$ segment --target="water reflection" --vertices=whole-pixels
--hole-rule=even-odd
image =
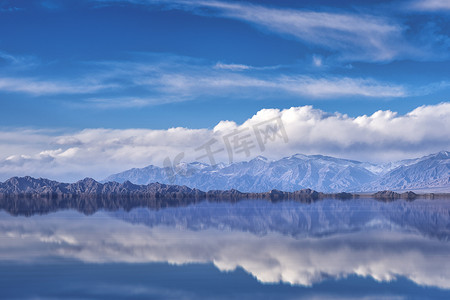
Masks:
[[[227,203],[200,203],[184,207],[153,210],[146,208],[137,208],[127,212],[120,210],[112,212],[99,211],[89,217],[74,211],[61,211],[53,214],[28,217],[14,217],[4,212],[0,213],[0,260],[41,263],[63,258],[77,259],[86,262],[104,263],[109,262],[141,263],[154,262],[168,262],[172,264],[203,263],[212,263],[221,271],[229,271],[241,267],[260,281],[266,283],[282,282],[308,286],[328,278],[344,278],[352,275],[369,276],[379,281],[389,281],[400,276],[408,278],[417,284],[450,289],[450,204],[443,200],[383,203],[368,199],[347,201],[327,200],[308,205],[294,202],[271,203],[264,201],[244,201],[233,204]]]

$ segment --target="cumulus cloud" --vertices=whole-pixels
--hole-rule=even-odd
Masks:
[[[437,105],[421,106],[404,115],[391,111],[378,111],[370,115],[352,117],[339,113],[329,113],[309,106],[295,107],[288,109],[263,109],[241,124],[231,121],[221,121],[212,129],[171,128],[166,130],[136,129],[87,129],[77,132],[63,134],[40,131],[31,131],[9,130],[0,132],[0,154],[0,173],[2,180],[15,175],[27,175],[47,177],[62,180],[75,180],[88,176],[101,179],[110,174],[134,167],[141,167],[151,164],[161,166],[167,157],[172,160],[180,153],[184,153],[183,160],[189,162],[195,161],[212,162],[207,155],[208,144],[216,162],[223,162],[247,160],[259,155],[277,159],[297,153],[310,154],[321,154],[373,162],[382,162],[422,156],[450,148],[450,141],[448,137],[450,130],[450,103],[446,102]],[[242,145],[243,139],[250,146],[246,150]]]
[[[150,228],[141,224],[129,224],[109,217],[104,213],[98,213],[93,217],[86,217],[72,213],[63,218],[36,216],[32,218],[2,216],[0,223],[2,242],[0,246],[0,254],[3,260],[38,261],[50,257],[75,259],[91,263],[124,262],[131,263],[154,262],[167,262],[173,264],[202,263],[212,263],[222,271],[230,271],[240,267],[257,278],[260,282],[271,283],[282,282],[308,286],[328,278],[344,278],[350,275],[369,276],[378,281],[390,281],[400,276],[404,276],[417,284],[450,289],[449,243],[445,241],[434,240],[414,234],[390,230],[382,231],[355,232],[344,234],[338,234],[317,238],[294,238],[275,232],[260,236],[248,232],[212,229],[205,229],[196,231],[173,227],[157,226]]]

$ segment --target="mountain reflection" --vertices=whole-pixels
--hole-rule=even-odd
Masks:
[[[121,210],[111,212],[99,211],[89,217],[74,211],[62,211],[51,214],[28,217],[14,217],[4,212],[0,213],[0,261],[26,261],[34,263],[63,258],[76,259],[86,262],[126,262],[130,263],[163,262],[174,264],[201,263],[212,263],[221,270],[226,271],[241,267],[262,282],[269,283],[283,282],[302,285],[310,285],[326,278],[342,278],[352,275],[369,276],[380,281],[388,281],[403,275],[418,284],[450,289],[450,204],[440,200],[420,200],[412,202],[399,201],[387,203],[367,199],[346,201],[326,200],[307,205],[295,202],[244,201],[236,203],[200,203],[183,207],[152,210],[145,208],[137,208],[128,212]]]

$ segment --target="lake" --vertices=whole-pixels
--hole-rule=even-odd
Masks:
[[[450,201],[443,199],[385,202],[362,198],[347,201],[327,199],[308,204],[291,201],[271,202],[264,200],[245,200],[234,203],[222,202],[203,202],[159,209],[144,207],[88,212],[82,210],[60,210],[56,207],[48,212],[9,210],[0,212],[0,298],[9,299],[271,299],[450,299]]]

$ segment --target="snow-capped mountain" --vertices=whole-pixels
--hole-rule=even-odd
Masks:
[[[361,187],[361,191],[367,191],[384,190],[388,189],[393,190],[431,190],[443,192],[450,192],[450,152],[446,151],[443,151],[438,153],[429,155],[421,158],[397,162],[398,166],[374,181]]]
[[[240,162],[227,165],[219,165],[214,167],[200,163],[180,164],[173,170],[151,166],[140,169],[133,169],[110,176],[103,181],[114,181],[123,182],[127,180],[137,184],[148,184],[154,182],[168,183],[179,185],[185,185],[203,190],[228,189],[236,189],[247,192],[263,192],[275,189],[286,191],[291,191],[308,188],[325,192],[330,192],[348,190],[354,190],[360,186],[376,179],[376,175],[366,169],[365,165],[360,162],[317,155],[310,156],[297,154],[277,161],[271,161],[261,156],[246,162]]]
[[[215,167],[197,162],[193,163],[181,163],[173,169],[156,167],[151,165],[140,169],[133,169],[109,176],[103,182],[112,181],[123,182],[128,180],[136,184],[147,184],[155,182],[180,185],[184,185],[202,190],[229,189],[236,189],[247,192],[263,192],[275,189],[286,191],[291,191],[308,188],[324,192],[339,192],[343,191],[352,192],[363,191],[421,189],[435,189],[441,191],[450,191],[450,152],[444,151],[416,159],[412,159],[379,165],[319,155],[304,155],[298,154],[278,160],[272,161],[260,156],[247,162],[239,162],[226,165],[222,164]]]

